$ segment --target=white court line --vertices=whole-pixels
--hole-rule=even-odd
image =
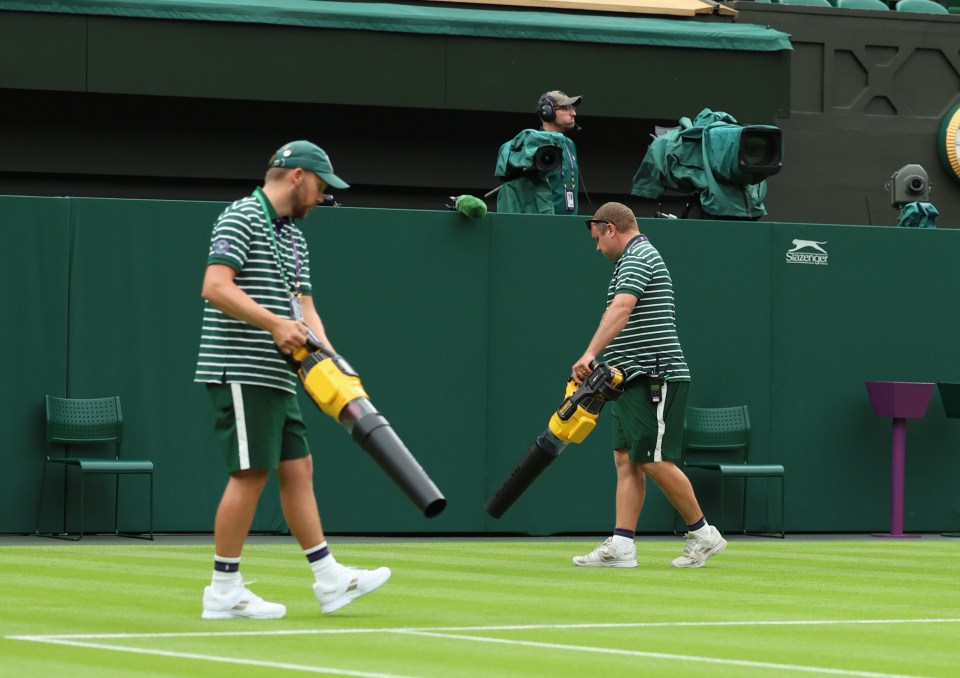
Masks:
[[[788,670],[826,675],[851,676],[862,678],[924,678],[919,676],[838,669],[799,665],[718,658],[609,648],[504,639],[498,638],[444,633],[407,631],[400,634],[440,638],[450,638],[478,642],[551,649],[626,656],[712,664],[739,666],[752,668],[773,669],[780,671]]]
[[[347,670],[334,668],[245,659],[192,653],[165,651],[69,640],[59,638],[55,639],[38,636],[7,637],[9,638],[102,650],[109,650],[129,653],[161,656],[182,659],[188,659],[208,661],[237,665],[253,666],[330,675],[347,676],[358,678],[413,678],[401,675]]]
[[[771,626],[869,625],[902,624],[959,623],[960,618],[918,618],[912,619],[755,620],[722,621],[650,622],[550,624],[467,626],[433,627],[398,627],[335,629],[310,629],[254,631],[169,632],[165,633],[62,634],[21,635],[7,636],[9,640],[112,639],[132,639],[200,637],[267,636],[389,633],[533,630],[649,628]]]
[[[462,634],[469,631],[485,631],[646,628],[855,625],[958,623],[960,618],[915,619],[790,620],[719,621],[554,624],[440,627],[398,627],[347,629],[312,629],[290,630],[121,634],[82,634],[6,636],[10,640],[20,640],[106,650],[272,668],[314,673],[351,676],[358,678],[411,678],[405,676],[302,665],[138,648],[86,641],[114,639],[157,639],[161,638],[370,634],[391,633],[467,641],[630,656],[803,672],[863,678],[923,678],[918,676],[824,668],[820,667],[694,656],[508,639]]]

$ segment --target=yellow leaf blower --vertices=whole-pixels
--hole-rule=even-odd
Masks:
[[[602,363],[594,365],[592,374],[578,387],[572,378],[567,382],[564,401],[551,418],[547,429],[538,436],[526,455],[486,504],[484,509],[494,518],[499,519],[563,451],[571,443],[581,443],[593,430],[600,412],[606,402],[618,399],[623,393],[624,373],[619,369]]]
[[[372,404],[357,374],[345,360],[324,346],[311,331],[305,346],[294,352],[289,360],[300,376],[306,390],[320,410],[337,421],[351,434],[353,439],[384,471],[429,519],[444,511],[447,501],[395,432],[387,420]]]

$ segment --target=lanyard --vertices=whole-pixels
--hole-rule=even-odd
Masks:
[[[632,251],[633,246],[649,240],[648,236],[644,234],[641,234],[630,240],[625,248],[625,251]]]
[[[570,190],[576,192],[576,164],[569,147],[566,143],[562,143],[563,147],[568,159],[570,167],[571,181]],[[568,187],[566,185],[565,172],[563,167],[561,167],[561,179],[564,190]]]
[[[292,282],[288,281],[286,272],[281,255],[274,223],[271,222],[270,216],[271,212],[262,193],[258,190],[255,194],[264,212],[272,248],[282,281],[289,286],[289,293],[291,297],[300,298],[302,294],[301,289],[301,266],[298,249],[291,232],[291,247],[294,259],[294,278]],[[286,218],[277,220],[283,223],[287,223]]]

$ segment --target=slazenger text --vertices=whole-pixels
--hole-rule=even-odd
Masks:
[[[828,265],[828,255],[815,253],[797,253],[789,252],[785,254],[787,263],[795,263],[819,265]]]

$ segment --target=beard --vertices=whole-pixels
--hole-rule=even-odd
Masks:
[[[296,186],[293,192],[293,196],[295,201],[295,205],[291,211],[291,216],[295,219],[301,220],[306,218],[309,212],[317,204],[313,203],[309,204],[304,201],[303,196],[304,192],[302,186]]]

